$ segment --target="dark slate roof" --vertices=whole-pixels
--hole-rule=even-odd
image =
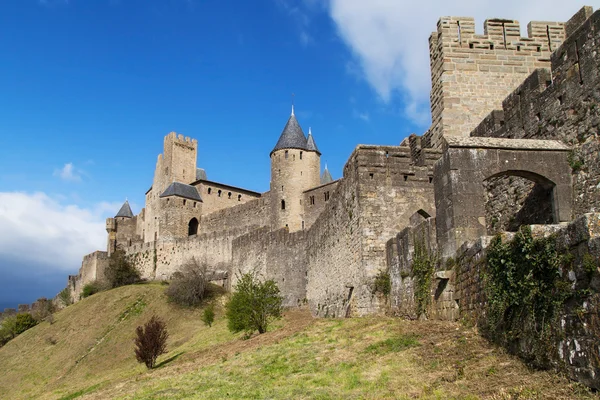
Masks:
[[[291,148],[296,149],[300,149],[307,150],[307,140],[295,116],[292,111],[292,113],[286,124],[276,145],[272,150],[271,154],[277,150]]]
[[[326,165],[324,172],[321,176],[320,181],[321,184],[325,184],[329,183],[333,181],[333,179]]]
[[[134,216],[132,212],[131,208],[127,200],[126,200],[116,215],[115,218],[118,217],[122,217],[131,218]]]
[[[176,196],[192,200],[198,201],[202,201],[202,200],[196,188],[192,186],[178,182],[172,182],[169,186],[159,197],[164,198],[162,197]]]
[[[196,173],[196,180],[207,180],[207,175],[205,170],[201,168],[197,168]]]
[[[309,134],[307,140],[307,150],[309,151],[313,151],[319,154],[320,155],[321,154],[317,147],[310,129],[309,127]]]

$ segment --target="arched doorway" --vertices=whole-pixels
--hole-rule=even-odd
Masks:
[[[197,219],[198,218],[193,218],[189,221],[188,228],[188,236],[196,235],[198,233],[198,229],[199,223]]]

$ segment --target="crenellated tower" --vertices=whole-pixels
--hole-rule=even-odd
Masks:
[[[271,183],[270,187],[271,205],[271,228],[274,230],[286,227],[291,231],[296,231],[304,229],[303,208],[302,200],[303,192],[320,184],[320,153],[311,132],[306,138],[294,114],[294,109],[292,105],[292,112],[275,147],[270,153],[271,163]]]

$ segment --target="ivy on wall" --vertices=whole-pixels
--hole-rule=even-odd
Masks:
[[[538,349],[534,349],[533,357],[538,364],[544,364],[557,334],[557,320],[565,302],[573,294],[570,283],[561,276],[561,258],[556,249],[556,237],[533,238],[530,226],[522,226],[511,241],[503,242],[500,235],[496,235],[491,242],[487,252],[487,265],[484,276],[484,286],[487,298],[487,315],[481,326],[485,332],[491,339],[507,344],[515,340],[539,339],[533,341],[540,344]]]
[[[426,244],[424,236],[418,237],[415,234],[414,241],[414,249],[412,270],[414,279],[414,292],[417,311],[417,315],[425,315],[431,300],[431,289],[436,265],[438,261],[437,254],[430,252]]]

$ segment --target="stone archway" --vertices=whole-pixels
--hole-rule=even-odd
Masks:
[[[198,231],[198,228],[199,224],[198,219],[194,217],[194,218],[191,219],[188,224],[188,236],[190,236],[197,235]]]
[[[443,257],[451,257],[465,241],[472,241],[487,235],[486,220],[486,191],[485,182],[500,176],[519,176],[540,184],[548,190],[552,211],[552,221],[556,223],[569,221],[571,217],[572,191],[571,170],[567,160],[569,147],[557,141],[543,140],[484,138],[474,137],[451,137],[445,139],[442,156],[434,168],[435,179],[436,229],[438,241]]]

